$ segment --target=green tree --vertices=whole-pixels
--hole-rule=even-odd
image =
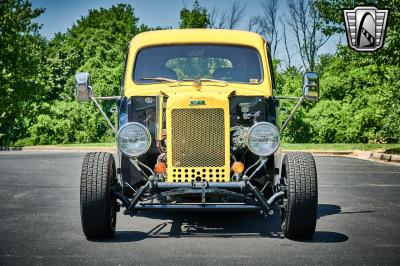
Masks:
[[[40,25],[31,21],[43,13],[43,9],[33,9],[31,4],[27,1],[17,0],[2,0],[0,3],[0,145],[6,145],[22,137],[26,130],[27,122],[26,118],[32,110],[32,104],[41,99],[43,95],[42,89],[44,84],[42,73],[44,62],[44,56],[43,51],[45,46],[45,42],[38,32]]]
[[[311,115],[312,119],[319,115],[318,123],[313,123],[314,141],[321,142],[331,141],[342,142],[399,142],[400,123],[399,119],[400,111],[400,95],[398,91],[399,82],[395,75],[400,71],[400,8],[398,0],[377,0],[373,1],[364,1],[361,5],[372,5],[382,9],[389,9],[385,44],[383,48],[373,53],[367,53],[355,52],[346,46],[339,46],[336,55],[330,59],[321,79],[321,86],[322,98],[329,102],[317,104]],[[316,5],[324,19],[320,27],[327,34],[344,33],[344,26],[342,9],[351,9],[360,4],[350,0],[317,0]],[[336,131],[334,139],[323,134],[328,130],[323,129],[324,125],[328,125]],[[335,122],[331,121],[335,115]]]
[[[185,8],[182,9],[180,13],[180,28],[207,28],[210,23],[209,22],[209,18],[206,9],[199,6],[199,2],[196,0],[192,9],[193,10],[189,10]]]
[[[92,85],[96,96],[119,95],[126,52],[130,39],[141,30],[151,30],[143,24],[139,29],[137,25],[138,19],[134,16],[133,9],[130,5],[119,4],[108,9],[90,10],[88,15],[81,18],[64,34],[58,33],[47,45],[47,68],[46,72],[48,83],[45,88],[46,96],[44,103],[40,104],[36,113],[32,118],[28,132],[29,137],[19,141],[19,144],[42,144],[59,143],[113,141],[113,133],[92,103],[75,103],[74,98],[74,88],[73,79],[76,72],[88,71],[91,75]],[[103,102],[102,105],[107,114],[111,116],[109,110],[114,102]]]
[[[316,105],[315,112],[311,115],[310,120],[314,128],[314,136],[320,135],[322,125],[331,118],[335,118],[335,122],[325,124],[338,130],[334,141],[339,142],[394,142],[399,141],[398,134],[393,134],[393,128],[400,128],[399,119],[394,119],[399,113],[400,99],[396,88],[399,83],[395,73],[399,71],[399,67],[372,63],[361,63],[357,60],[352,60],[347,57],[348,48],[342,47],[329,65],[325,67],[323,75],[321,79],[321,93],[322,101],[329,102],[325,104],[320,103]],[[326,142],[331,140],[321,136],[314,140],[318,142]],[[329,119],[326,114],[331,114]]]
[[[49,66],[52,72],[51,77],[53,84],[52,89],[56,89],[55,97],[58,99],[72,99],[74,93],[72,89],[73,75],[77,72],[82,71],[86,71],[90,73],[92,77],[93,86],[97,95],[113,95],[120,93],[120,86],[123,70],[125,56],[130,39],[139,32],[137,25],[138,18],[134,16],[132,7],[128,5],[119,4],[108,9],[90,10],[88,15],[79,20],[64,34],[57,34],[54,39],[49,42],[49,51],[48,58]]]

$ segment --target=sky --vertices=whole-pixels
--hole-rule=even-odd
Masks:
[[[134,9],[135,16],[139,18],[139,22],[152,27],[156,26],[178,28],[179,24],[179,14],[181,9],[186,6],[189,10],[193,6],[194,0],[31,0],[34,8],[45,8],[45,12],[35,20],[42,25],[41,34],[50,40],[57,32],[65,32],[80,18],[87,15],[90,9],[109,8],[113,5],[120,3],[130,4]],[[246,4],[245,16],[242,21],[239,29],[245,29],[250,17],[257,15],[261,15],[261,0],[242,0],[240,3]],[[199,0],[200,6],[205,8],[210,12],[214,6],[222,10],[227,9],[231,4],[238,0]],[[320,53],[334,53],[338,42],[345,42],[345,35],[335,35],[321,48]],[[286,13],[286,1],[279,1],[278,17],[285,17]],[[291,51],[296,51],[294,35],[288,31],[289,47]],[[286,57],[282,40],[278,45],[277,57],[283,59]],[[301,65],[301,60],[299,55],[294,52],[293,59],[295,65]],[[282,25],[278,25],[278,32],[281,32]]]

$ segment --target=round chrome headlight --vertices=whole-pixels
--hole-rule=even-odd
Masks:
[[[249,130],[247,136],[247,145],[250,151],[257,155],[261,157],[265,157],[270,155],[274,153],[278,148],[280,144],[280,140],[279,133],[278,129],[272,124],[267,122],[261,122],[253,125]]]
[[[118,147],[122,153],[130,157],[137,157],[147,152],[150,147],[151,141],[151,136],[149,130],[143,125],[139,123],[135,122],[131,122],[126,124],[120,128],[117,134],[117,139],[116,139]]]

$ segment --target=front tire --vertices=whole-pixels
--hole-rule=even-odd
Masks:
[[[86,154],[83,160],[81,176],[80,199],[81,220],[83,232],[88,239],[103,238],[112,238],[115,232],[116,222],[116,200],[111,193],[111,187],[116,179],[116,171],[114,158],[112,154],[101,152],[92,152]]]
[[[287,187],[287,196],[285,200],[285,206],[282,212],[282,229],[285,236],[290,239],[304,239],[311,238],[315,231],[317,216],[318,197],[317,176],[315,162],[313,157],[310,153],[296,152],[288,153],[284,156],[282,168],[282,174],[283,182]]]

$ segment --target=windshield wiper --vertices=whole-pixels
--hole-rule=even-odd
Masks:
[[[177,83],[179,86],[180,82],[182,82],[189,81],[201,83],[202,82],[208,82],[221,83],[225,86],[229,85],[228,84],[228,82],[223,80],[211,79],[204,78],[192,79],[187,79],[179,80],[171,79],[163,77],[139,77],[139,79],[146,80],[152,80],[160,82],[164,82]]]
[[[152,80],[160,82],[164,82],[179,83],[179,81],[174,79],[171,79],[163,77],[139,77],[139,79],[146,80]]]
[[[226,87],[228,84],[228,82],[224,80],[213,79],[203,78],[198,78],[196,79],[184,79],[181,81],[185,81],[202,82],[206,82],[223,83]]]

